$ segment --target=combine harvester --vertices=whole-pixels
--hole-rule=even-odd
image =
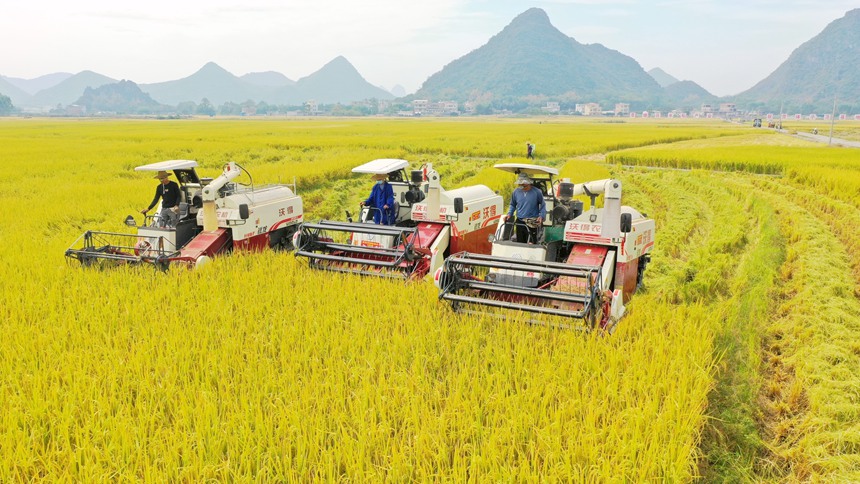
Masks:
[[[428,162],[421,170],[414,170],[407,176],[408,161],[399,159],[377,159],[354,168],[355,173],[387,175],[394,191],[395,225],[380,225],[373,223],[373,208],[365,207],[361,210],[358,222],[353,222],[347,211],[347,222],[322,220],[316,223],[305,222],[295,236],[296,257],[307,258],[310,267],[317,269],[414,280],[422,278],[442,266],[443,259],[451,253],[462,251],[489,253],[491,246],[489,238],[495,231],[503,211],[503,198],[482,184],[446,191],[441,187],[440,176]]]
[[[296,186],[272,185],[257,187],[240,185],[232,181],[245,170],[233,162],[226,163],[222,174],[213,180],[199,177],[195,169],[197,162],[190,160],[171,160],[135,167],[136,171],[173,171],[180,188],[179,219],[175,227],[163,226],[158,215],[144,216],[144,225],[138,227],[136,234],[90,231],[85,232],[65,253],[66,257],[77,260],[84,266],[99,264],[131,264],[148,263],[165,270],[174,262],[194,267],[207,263],[211,257],[236,249],[253,251],[268,248],[290,248],[293,234],[303,219],[302,199],[294,193]],[[138,226],[130,214],[124,222],[129,226]],[[161,213],[160,203],[155,212]]]
[[[625,312],[624,305],[640,286],[653,247],[655,230],[654,221],[632,208],[621,205],[621,181],[611,179],[574,184],[566,180],[554,183],[553,178],[559,172],[553,168],[524,164],[501,164],[494,167],[514,173],[525,173],[534,180],[533,185],[544,191],[547,208],[543,239],[534,245],[511,240],[514,222],[510,221],[500,224],[492,245],[492,256],[463,252],[453,254],[433,276],[440,291],[439,297],[450,302],[455,310],[471,311],[472,304],[525,311],[549,317],[529,321],[534,323],[591,330],[597,328],[611,332]],[[589,196],[591,204],[589,210],[583,212],[583,203],[573,198],[580,195]],[[596,199],[601,193],[604,197],[604,208],[596,207]],[[578,319],[580,324],[569,324],[571,318]]]

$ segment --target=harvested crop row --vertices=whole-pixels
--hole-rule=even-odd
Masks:
[[[770,365],[779,367],[790,376],[784,381],[778,378],[770,384],[766,398],[770,421],[770,444],[787,463],[796,478],[832,478],[849,481],[856,480],[860,474],[860,427],[857,423],[860,406],[856,390],[860,381],[856,376],[860,371],[860,348],[855,341],[860,329],[860,303],[852,296],[854,281],[848,270],[849,257],[839,240],[816,215],[816,211],[799,204],[805,198],[784,192],[785,187],[777,182],[756,180],[756,185],[777,208],[782,231],[790,242],[785,263],[779,272],[784,281],[775,317],[769,322],[767,352]]]

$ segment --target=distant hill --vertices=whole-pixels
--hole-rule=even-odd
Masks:
[[[42,107],[53,108],[60,104],[65,106],[73,103],[81,96],[86,88],[95,88],[118,81],[91,71],[83,71],[64,80],[58,84],[50,88],[39,91],[24,105],[32,107]]]
[[[403,97],[407,95],[405,88],[401,85],[397,85],[393,86],[389,91],[390,93],[396,97]]]
[[[562,96],[569,102],[598,102],[608,107],[618,102],[632,103],[632,109],[649,108],[661,98],[662,91],[658,83],[632,58],[598,44],[583,45],[554,28],[544,10],[531,8],[518,16],[498,34],[494,36],[483,46],[452,62],[426,80],[414,96],[418,98],[465,101],[471,93],[491,93],[493,98],[512,101],[533,95]]]
[[[9,82],[8,78],[0,77],[0,94],[9,97],[13,105],[18,106],[24,105],[30,100],[31,96],[20,88]]]
[[[743,106],[776,112],[783,106],[783,112],[810,112],[829,113],[833,108],[834,97],[838,103],[840,112],[860,112],[860,9],[853,9],[843,17],[832,22],[819,34],[796,49],[782,65],[766,78],[748,90],[736,96],[735,100],[739,107]]]
[[[248,100],[273,104],[298,105],[312,99],[322,103],[349,102],[372,98],[388,99],[393,98],[391,94],[368,83],[344,57],[338,57],[313,74],[294,82],[280,74],[272,72],[247,74],[241,78],[234,75],[212,62],[208,63],[192,75],[182,79],[154,84],[141,84],[141,89],[150,94],[152,98],[164,104],[175,105],[187,101],[200,102],[204,97],[215,106],[228,102],[241,103]]]
[[[718,102],[719,98],[692,81],[679,81],[666,86],[664,89],[666,103],[674,109],[691,110],[700,108],[703,103],[713,104]]]
[[[117,83],[109,84],[96,88],[86,88],[82,97],[73,104],[85,106],[88,114],[103,112],[121,114],[154,114],[168,111],[170,107],[161,105],[146,94],[141,91],[137,84],[131,81],[123,80]]]
[[[366,99],[394,99],[393,95],[385,90],[368,83],[351,64],[342,56],[338,56],[314,73],[297,81],[295,87],[303,100],[313,99],[322,103],[344,103]]]
[[[3,78],[29,95],[33,95],[42,90],[51,88],[73,76],[71,73],[60,72],[44,75],[31,79],[27,79],[8,77]]]
[[[214,105],[219,105],[228,101],[240,103],[250,99],[260,101],[262,92],[270,93],[274,88],[256,86],[230,73],[213,62],[209,62],[190,76],[177,80],[151,84],[143,84],[139,87],[154,99],[163,104],[174,105],[187,101],[198,103],[204,98]]]
[[[665,72],[665,71],[658,67],[647,71],[647,74],[651,76],[662,87],[666,87],[675,83],[680,82],[678,79]]]
[[[265,72],[249,73],[240,77],[240,79],[256,86],[277,87],[287,86],[296,84],[295,82],[279,72],[271,71],[267,71]]]

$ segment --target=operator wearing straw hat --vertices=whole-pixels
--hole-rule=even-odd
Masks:
[[[369,197],[360,203],[360,205],[370,207],[373,214],[374,224],[393,225],[395,221],[396,216],[393,212],[393,208],[395,204],[393,188],[387,181],[388,175],[381,173],[371,176],[375,182]]]
[[[513,192],[508,213],[504,216],[503,221],[511,219],[516,211],[516,221],[515,226],[516,238],[517,242],[534,244],[540,241],[542,235],[539,231],[547,214],[545,200],[540,189],[532,187],[532,179],[525,173],[519,173],[516,183],[517,189]]]
[[[171,174],[166,171],[159,171],[153,178],[159,179],[161,183],[157,186],[154,198],[148,208],[141,211],[145,216],[158,202],[160,197],[162,201],[162,204],[158,219],[159,226],[164,227],[174,227],[178,221],[179,214],[180,189],[177,183],[169,179]]]

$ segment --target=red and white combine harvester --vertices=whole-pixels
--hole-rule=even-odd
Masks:
[[[179,218],[175,226],[168,226],[159,219],[159,215],[145,216],[143,225],[137,228],[137,234],[91,231],[86,232],[64,253],[68,258],[78,260],[84,267],[96,264],[149,263],[163,269],[176,262],[194,267],[206,263],[211,257],[233,250],[261,250],[267,248],[289,248],[294,234],[303,219],[302,199],[287,185],[246,186],[233,182],[244,169],[232,161],[226,164],[221,175],[213,180],[199,177],[196,171],[197,162],[192,160],[171,160],[135,167],[136,171],[156,172],[161,171],[173,171],[180,188]],[[133,216],[128,216],[124,222],[130,226],[137,226]],[[160,203],[155,212],[161,213]]]
[[[489,253],[491,246],[489,239],[495,231],[503,211],[503,198],[482,184],[446,191],[441,187],[439,174],[429,163],[407,175],[408,161],[399,159],[377,159],[354,168],[352,172],[376,175],[387,175],[394,192],[394,225],[380,225],[373,222],[373,208],[365,207],[361,210],[358,222],[353,222],[349,214],[347,222],[323,220],[316,223],[304,222],[295,237],[296,256],[308,260],[310,267],[323,270],[402,278],[409,280],[419,279],[435,271],[449,254],[460,251]]]
[[[462,252],[451,255],[433,277],[440,290],[440,298],[450,302],[455,310],[471,311],[475,304],[565,318],[558,322],[549,322],[555,318],[534,319],[535,323],[580,327],[590,330],[598,328],[611,332],[625,311],[625,304],[640,285],[654,244],[655,222],[633,208],[621,204],[622,187],[620,180],[608,179],[575,184],[565,180],[556,183],[553,177],[559,173],[553,168],[524,164],[502,164],[495,167],[509,172],[528,174],[545,195],[547,214],[541,238],[535,243],[512,240],[514,220],[501,223],[494,237],[491,255]],[[583,212],[583,202],[574,198],[581,195],[589,196],[591,207]],[[597,208],[596,199],[601,194],[604,198],[603,208]],[[580,320],[580,324],[569,324],[570,318]]]

